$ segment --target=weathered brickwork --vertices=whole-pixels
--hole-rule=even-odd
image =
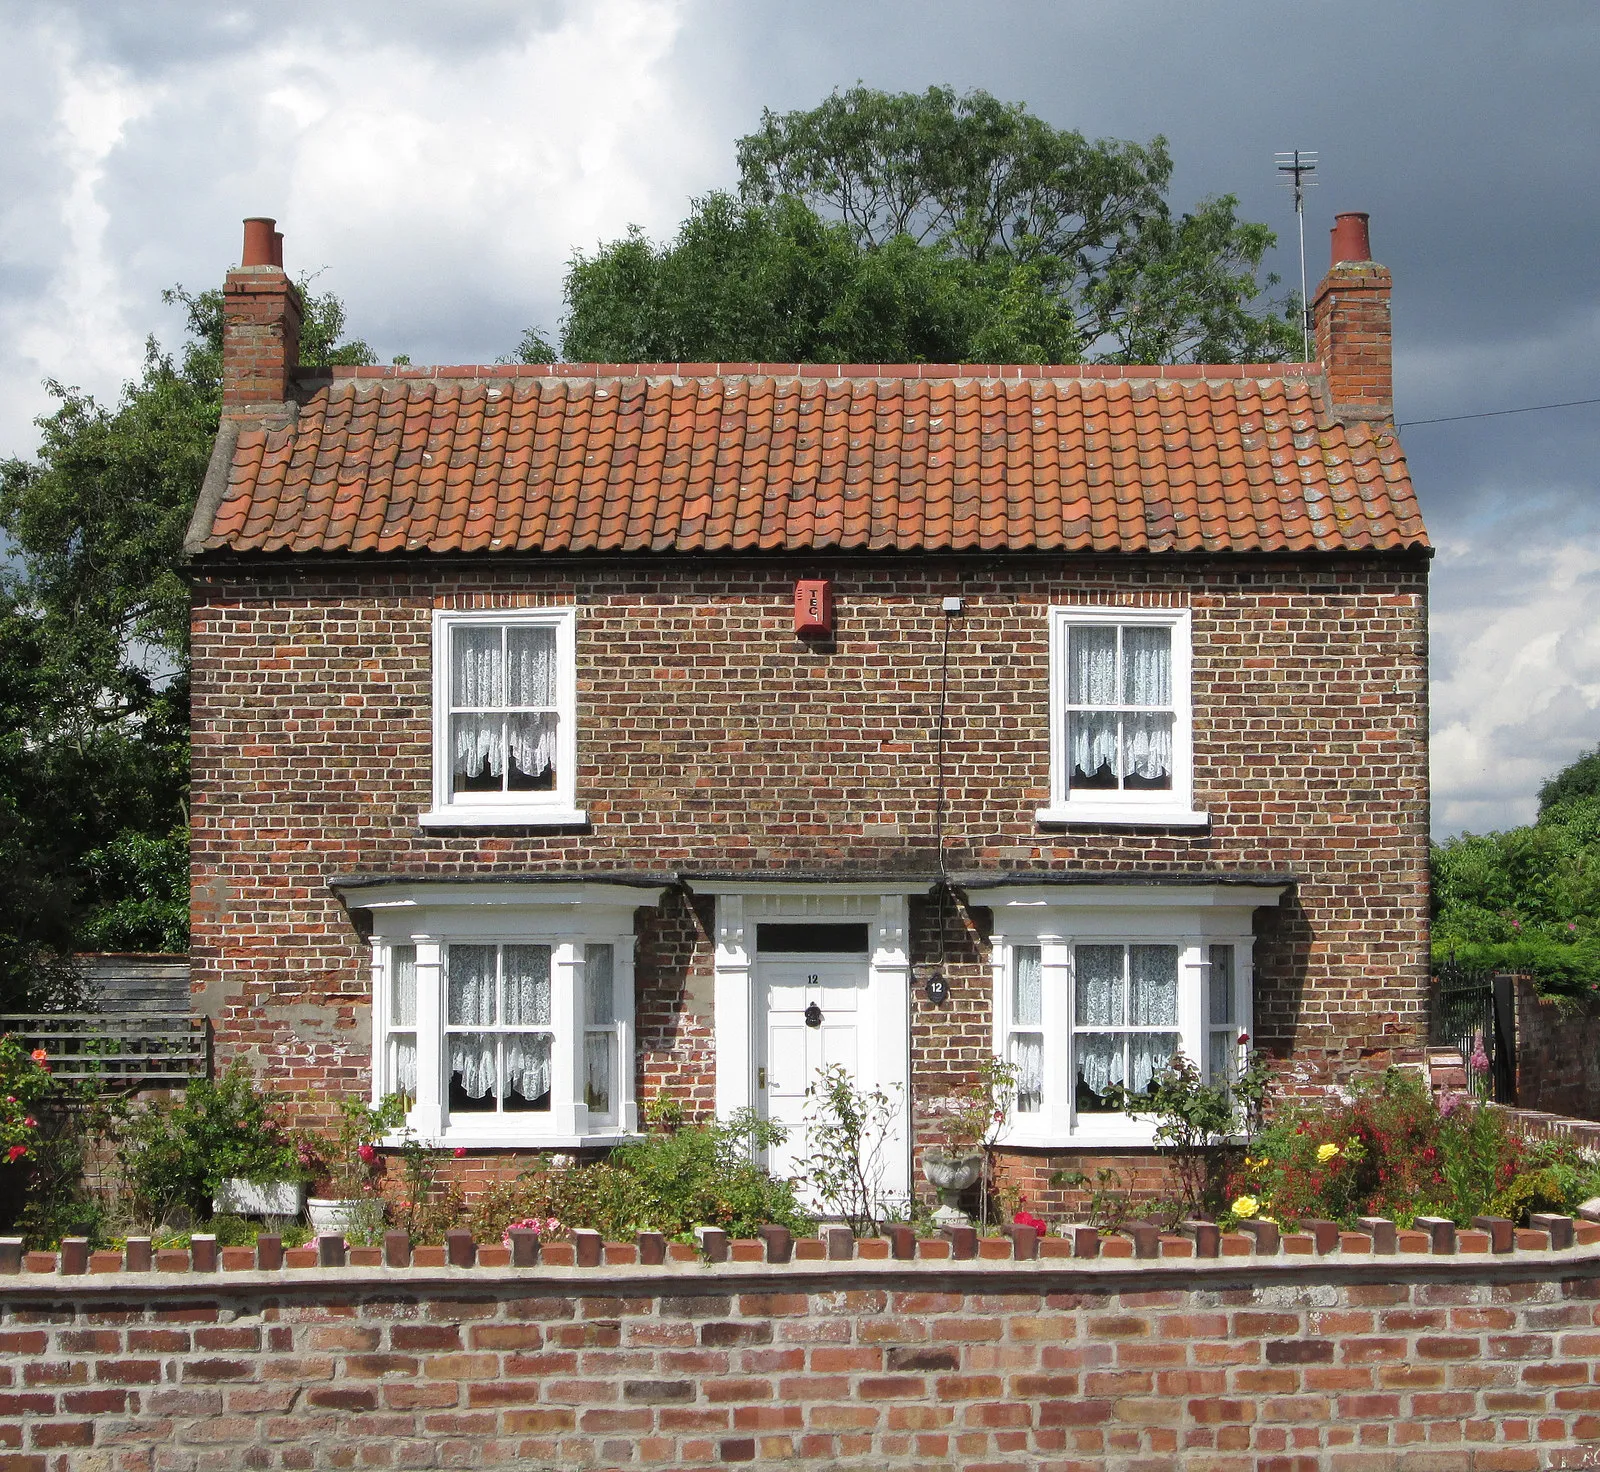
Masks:
[[[1517,1103],[1521,1108],[1600,1121],[1600,1007],[1593,1002],[1540,998],[1530,977],[1519,977],[1516,984],[1517,1067]]]
[[[247,1055],[283,1085],[329,1096],[366,1087],[370,1028],[365,945],[327,883],[336,874],[480,875],[684,871],[809,875],[935,871],[935,757],[945,594],[966,599],[950,630],[944,862],[949,870],[1286,871],[1300,880],[1278,909],[1258,915],[1256,1034],[1304,1084],[1386,1061],[1417,1042],[1427,980],[1426,562],[1411,553],[1293,559],[938,558],[384,563],[199,568],[193,627],[193,954],[197,995],[217,1025],[221,1056]],[[431,614],[436,607],[569,605],[578,608],[578,801],[590,818],[586,829],[453,831],[418,826],[431,798]],[[1193,611],[1195,802],[1211,814],[1210,830],[1041,828],[1034,813],[1048,802],[1048,607],[1081,603],[1188,607]],[[711,901],[675,891],[661,910],[639,913],[638,998],[640,1098],[669,1091],[700,1111],[711,1099]],[[924,1097],[958,1081],[992,1045],[984,915],[952,907],[943,917],[950,998],[942,1008],[913,997],[913,1088]],[[839,605],[836,637],[809,645],[793,635],[792,589],[797,576],[832,577]],[[914,961],[933,960],[938,917],[914,904]]]
[[[599,1282],[572,1271],[334,1269],[208,1282],[165,1274],[120,1275],[115,1287],[89,1279],[11,1280],[0,1293],[0,1466],[8,1472],[187,1472],[324,1468],[708,1469],[724,1467],[1109,1472],[1175,1467],[1202,1472],[1518,1472],[1591,1465],[1600,1436],[1600,1263],[1574,1250],[1561,1263],[1291,1260],[1239,1263],[824,1263],[607,1270]]]

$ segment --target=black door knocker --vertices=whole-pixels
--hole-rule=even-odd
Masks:
[[[807,1005],[804,1015],[805,1024],[811,1028],[818,1028],[822,1025],[823,1014],[819,1004],[813,1001]]]

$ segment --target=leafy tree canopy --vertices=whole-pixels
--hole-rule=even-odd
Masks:
[[[12,559],[0,578],[0,991],[0,1008],[64,1004],[73,996],[67,957],[74,948],[181,949],[187,944],[187,889],[188,591],[179,567],[183,535],[206,467],[220,417],[222,297],[220,290],[191,294],[179,288],[163,295],[186,312],[187,339],[176,356],[148,341],[142,371],[109,407],[76,388],[49,382],[59,407],[37,421],[42,436],[37,460],[0,460],[0,522]],[[343,341],[344,308],[335,296],[307,293],[302,362],[375,362],[366,343]]]
[[[1600,754],[1590,752],[1559,772],[1540,787],[1540,815],[1533,825],[1485,835],[1463,834],[1432,850],[1433,951],[1436,964],[1452,957],[1468,965],[1529,972],[1547,993],[1580,995],[1600,991]]]
[[[647,360],[1137,362],[1278,360],[1300,354],[1299,303],[1264,299],[1277,278],[1257,274],[1275,235],[1265,226],[1240,220],[1232,195],[1203,201],[1193,212],[1175,216],[1166,199],[1172,167],[1165,142],[1091,141],[980,91],[889,94],[858,86],[809,111],[763,115],[761,129],[737,143],[741,180],[737,196],[717,192],[696,201],[674,240],[655,245],[638,231],[573,259],[567,280],[561,352],[572,360]],[[551,361],[555,350],[532,329],[517,354],[524,361]]]

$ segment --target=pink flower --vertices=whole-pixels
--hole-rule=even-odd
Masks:
[[[1477,1072],[1486,1071],[1489,1067],[1489,1061],[1481,1040],[1477,1044],[1469,1061],[1470,1068]]]
[[[9,1148],[8,1155],[8,1162],[13,1163],[27,1154],[27,1149],[24,1145],[17,1144]]]
[[[1568,921],[1567,924],[1567,929],[1569,932],[1573,932],[1577,930],[1575,922]]]
[[[49,1056],[46,1050],[42,1048],[33,1049],[30,1055],[31,1059],[37,1063],[43,1063],[47,1061]]]
[[[37,1121],[35,1117],[30,1116],[25,1118],[24,1124],[28,1128],[37,1128]]]
[[[377,1159],[377,1151],[371,1143],[364,1143],[357,1150],[358,1157],[365,1164],[370,1165]]]
[[[468,1153],[465,1147],[458,1146],[454,1149],[453,1154],[455,1158],[464,1158]]]

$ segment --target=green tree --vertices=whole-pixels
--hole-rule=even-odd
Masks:
[[[188,591],[180,566],[182,538],[207,464],[220,416],[222,292],[164,293],[185,311],[187,339],[176,356],[148,342],[142,371],[109,407],[78,389],[50,381],[58,408],[36,421],[42,437],[36,460],[0,460],[0,526],[12,563],[0,580],[0,855],[0,1006],[59,1005],[72,999],[69,952],[81,946],[180,947],[186,944],[188,652]],[[306,364],[375,361],[365,342],[342,342],[345,309],[335,296],[307,294],[301,357]]]
[[[695,202],[674,241],[653,245],[638,231],[574,259],[568,274],[561,350],[577,360],[1067,361],[1263,361],[1299,355],[1298,302],[1265,299],[1277,278],[1258,274],[1275,236],[1266,226],[1239,220],[1233,196],[1205,200],[1191,213],[1175,215],[1166,199],[1172,167],[1165,142],[1091,141],[980,91],[889,94],[858,86],[808,111],[763,115],[761,128],[738,142],[739,197],[715,193]],[[523,361],[550,361],[551,345],[531,329],[519,354]]]
[[[1483,835],[1463,834],[1431,849],[1434,960],[1439,963],[1452,957],[1469,965],[1527,972],[1550,994],[1584,994],[1600,990],[1600,775],[1600,758],[1589,752],[1541,785],[1539,816],[1533,825]]]

